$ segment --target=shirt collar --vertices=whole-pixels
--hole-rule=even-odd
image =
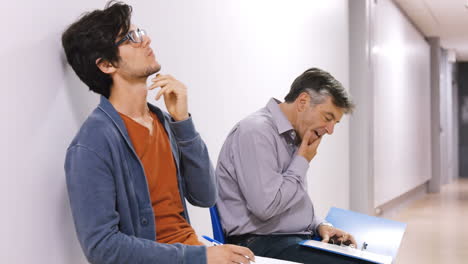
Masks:
[[[118,128],[127,140],[130,140],[130,138],[124,122],[117,111],[107,98],[103,96],[101,96],[100,101],[100,103],[98,107],[99,108],[107,115]],[[164,126],[166,130],[167,131],[168,131],[168,127],[165,121],[163,112],[158,108],[155,106],[148,103],[148,106],[151,111],[156,114],[159,120]]]
[[[279,105],[281,102],[275,98],[271,98],[267,104],[266,108],[267,108],[272,115],[272,117],[275,123],[278,130],[279,134],[282,134],[289,131],[294,131],[294,129],[292,125],[280,108]]]

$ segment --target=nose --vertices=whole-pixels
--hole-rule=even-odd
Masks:
[[[334,129],[335,123],[331,122],[328,124],[327,124],[326,128],[327,134],[332,135],[334,131]]]
[[[144,35],[142,36],[143,40],[142,43],[142,47],[146,47],[151,44],[151,39],[148,35]]]

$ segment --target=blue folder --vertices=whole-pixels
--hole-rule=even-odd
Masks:
[[[371,216],[343,209],[332,207],[326,217],[326,221],[330,222],[336,227],[345,231],[353,235],[357,243],[357,250],[361,250],[364,241],[367,245],[367,255],[379,255],[391,257],[391,262],[394,262],[402,239],[406,228],[406,224],[399,222],[378,217]],[[333,250],[333,247],[322,247],[317,243],[302,241],[301,245],[312,247],[327,251],[331,251],[342,255],[346,255],[360,259],[366,259],[364,254],[355,254],[358,251],[352,250]],[[384,261],[369,261],[375,263],[384,263]],[[348,254],[345,252],[351,252]]]

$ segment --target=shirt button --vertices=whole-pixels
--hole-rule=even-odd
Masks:
[[[290,134],[292,138],[295,138],[296,136],[296,132],[294,131],[293,130]]]
[[[144,227],[145,226],[148,224],[148,220],[147,219],[143,217],[142,219],[141,217],[141,223]]]

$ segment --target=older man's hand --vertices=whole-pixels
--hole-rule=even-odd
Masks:
[[[334,244],[343,244],[351,246],[352,245],[357,246],[357,242],[356,241],[352,235],[340,229],[326,225],[319,225],[318,230],[319,233],[322,238],[322,242],[327,243],[331,242]]]

